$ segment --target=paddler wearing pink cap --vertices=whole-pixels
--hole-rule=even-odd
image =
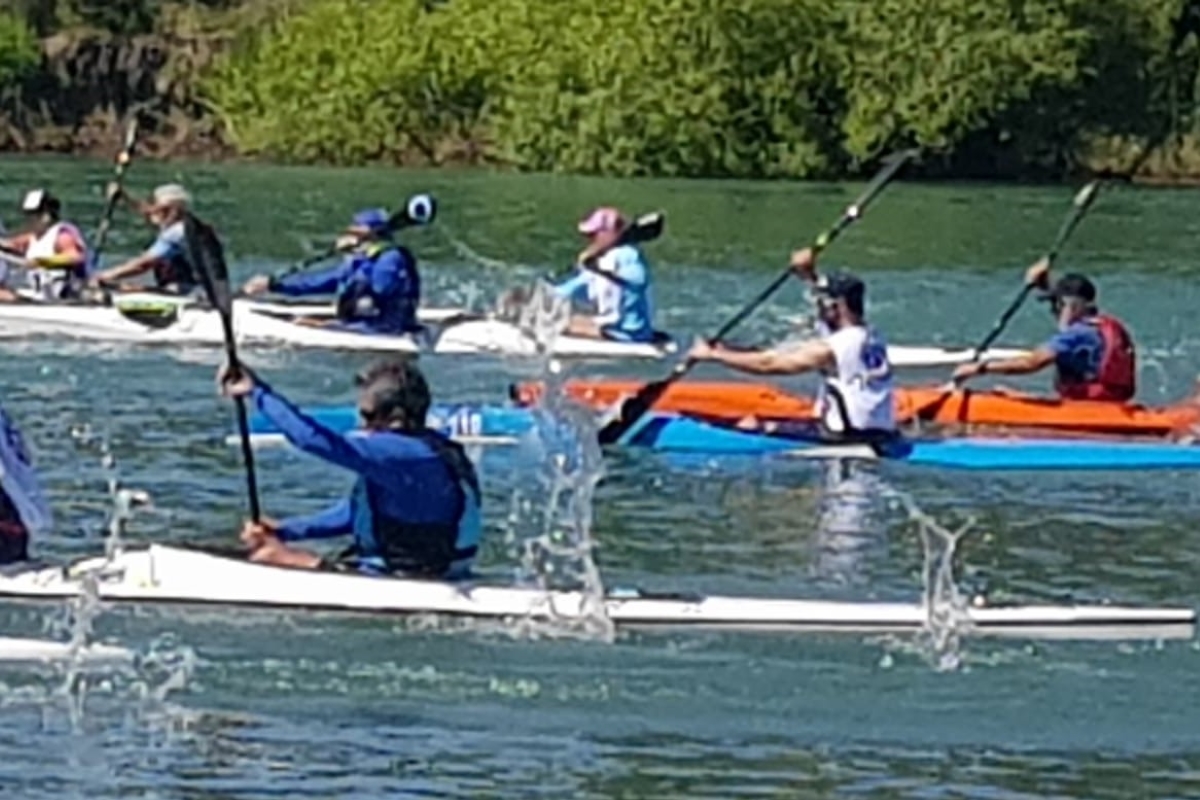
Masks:
[[[593,211],[578,224],[578,231],[588,239],[588,244],[580,256],[578,272],[572,277],[555,287],[556,294],[566,299],[590,305],[594,310],[594,314],[573,314],[565,332],[575,336],[629,342],[651,342],[656,340],[650,271],[644,255],[636,245],[622,242],[621,237],[629,222],[617,208],[603,207]]]

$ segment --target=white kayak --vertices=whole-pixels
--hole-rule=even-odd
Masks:
[[[539,349],[534,339],[514,324],[451,308],[422,309],[420,317],[428,332],[421,335],[376,335],[298,323],[297,319],[333,319],[329,305],[272,303],[240,299],[234,303],[234,328],[240,343],[251,346],[279,345],[369,352],[457,354],[484,354],[520,357],[535,356]],[[149,294],[122,295],[117,306],[25,303],[0,305],[0,338],[51,337],[155,345],[220,345],[224,339],[218,314],[187,299]],[[677,345],[669,339],[657,344],[627,343],[559,335],[554,342],[553,355],[566,358],[597,359],[658,359],[678,351]],[[893,367],[906,369],[946,367],[972,360],[973,350],[930,347],[891,346],[888,353]],[[1014,357],[1025,351],[993,348],[982,355],[983,360]]]
[[[239,343],[251,346],[277,345],[367,352],[477,354],[532,356],[539,351],[534,339],[513,324],[450,308],[423,309],[419,316],[427,331],[418,335],[378,335],[298,322],[302,319],[331,320],[334,314],[328,305],[272,303],[240,299],[234,302],[233,326]],[[224,337],[219,314],[186,298],[173,298],[152,294],[122,295],[115,306],[36,303],[0,304],[0,338],[15,339],[42,337],[155,345],[221,345]],[[661,344],[627,343],[559,335],[554,342],[552,355],[570,358],[660,358],[677,348],[669,339]]]
[[[148,549],[130,550],[108,559],[99,557],[78,562],[70,567],[34,568],[0,577],[0,600],[57,600],[78,594],[82,575],[96,574],[101,599],[137,603],[199,604],[398,615],[423,614],[503,620],[529,618],[544,620],[582,618],[588,612],[587,598],[580,593],[465,582],[459,583],[304,570],[253,564],[235,557],[170,546],[152,545]],[[626,591],[612,593],[603,601],[608,616],[619,628],[861,633],[914,632],[924,627],[928,610],[916,603],[830,601],[654,593]],[[1030,638],[1094,639],[1142,639],[1189,638],[1194,634],[1195,611],[1184,608],[1137,608],[1098,606],[1043,606],[971,607],[967,612],[972,634]]]

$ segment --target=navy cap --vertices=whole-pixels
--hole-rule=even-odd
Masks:
[[[845,299],[853,305],[856,300],[860,306],[865,296],[865,284],[860,278],[848,273],[834,273],[825,277],[818,287],[818,293],[826,297]]]
[[[1067,298],[1078,298],[1090,303],[1095,301],[1097,294],[1095,286],[1086,276],[1076,273],[1069,273],[1060,278],[1049,292],[1042,294],[1041,300],[1053,300]]]

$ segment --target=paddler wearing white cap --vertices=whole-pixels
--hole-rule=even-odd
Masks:
[[[183,186],[174,183],[161,185],[154,189],[148,202],[141,202],[131,196],[116,182],[108,184],[106,195],[123,199],[159,230],[158,235],[152,244],[141,254],[123,263],[95,274],[89,282],[94,286],[119,286],[122,280],[149,273],[153,274],[155,289],[172,294],[189,294],[197,288],[197,281],[186,253],[184,221],[192,203],[191,195]]]
[[[0,240],[0,248],[23,260],[26,267],[28,285],[40,299],[48,301],[62,300],[78,297],[87,277],[89,254],[85,238],[77,226],[61,219],[61,202],[44,189],[34,189],[25,195],[21,208],[27,222],[22,231],[14,236]],[[6,299],[16,299],[14,295]]]

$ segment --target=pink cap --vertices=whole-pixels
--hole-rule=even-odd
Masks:
[[[578,230],[585,235],[593,235],[603,232],[615,231],[621,228],[624,223],[624,218],[617,209],[610,207],[601,207],[593,211],[579,223]]]

